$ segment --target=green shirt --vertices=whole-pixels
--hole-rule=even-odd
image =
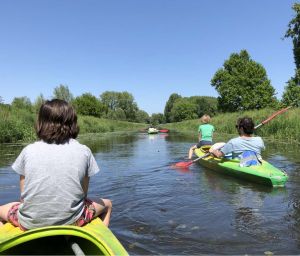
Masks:
[[[201,140],[210,141],[212,141],[213,132],[215,131],[214,126],[210,124],[203,124],[199,126],[198,131],[200,134],[201,132]]]

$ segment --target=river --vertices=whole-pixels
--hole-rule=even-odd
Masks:
[[[199,254],[267,254],[271,252],[275,254],[300,254],[300,171],[299,144],[282,144],[265,141],[267,150],[263,152],[263,158],[277,167],[284,169],[290,176],[285,188],[271,188],[218,174],[195,163],[186,170],[172,168],[172,164],[184,160],[190,147],[193,143],[193,138],[187,138],[177,134],[159,134],[155,135],[124,133],[117,133],[104,135],[82,136],[79,140],[91,148],[100,167],[101,172],[91,178],[89,197],[94,198],[100,197],[112,199],[113,203],[113,212],[110,228],[131,255],[160,254],[194,255]],[[9,144],[0,146],[0,204],[18,200],[19,196],[18,176],[13,172],[10,166],[24,145]]]

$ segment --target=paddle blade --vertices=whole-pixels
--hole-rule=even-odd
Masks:
[[[175,167],[186,168],[188,168],[192,163],[193,165],[193,161],[188,161],[190,162],[179,162],[175,164]]]

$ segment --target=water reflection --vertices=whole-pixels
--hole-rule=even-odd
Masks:
[[[285,188],[272,188],[252,183],[216,173],[203,167],[198,163],[193,164],[187,169],[175,169],[170,166],[179,161],[185,161],[189,147],[195,143],[195,136],[182,136],[178,134],[158,134],[154,135],[125,133],[115,133],[108,135],[81,136],[80,141],[91,148],[102,171],[91,179],[91,184],[89,192],[91,197],[106,197],[112,199],[114,207],[111,223],[111,229],[124,245],[131,255],[152,254],[258,254],[262,255],[266,251],[270,251],[276,254],[298,254],[300,244],[300,194],[299,190],[300,176],[299,150],[298,146],[266,142],[267,149],[262,156],[277,167],[285,169],[290,177]],[[0,157],[0,204],[17,199],[19,194],[18,187],[18,176],[11,170],[10,165],[19,153],[23,146],[2,145]],[[218,141],[226,141],[228,138],[217,138]]]

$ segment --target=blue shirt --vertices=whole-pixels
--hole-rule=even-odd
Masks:
[[[232,153],[236,153],[237,154],[241,153],[244,151],[249,150],[255,152],[260,159],[261,157],[261,151],[265,149],[264,143],[261,137],[238,137],[230,140],[219,150],[225,155]]]

